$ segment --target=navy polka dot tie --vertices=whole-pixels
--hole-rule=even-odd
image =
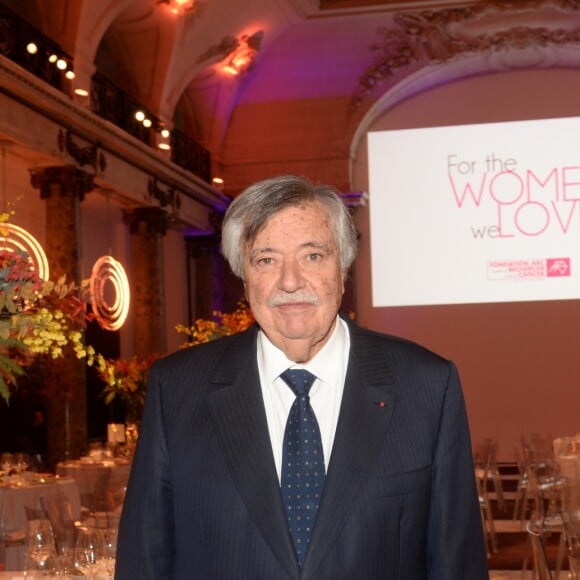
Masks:
[[[281,481],[282,496],[299,564],[303,565],[324,484],[325,474],[324,458],[319,427],[313,410],[310,404],[309,391],[316,377],[307,371],[298,369],[289,369],[280,375],[297,396],[290,410],[284,436]]]

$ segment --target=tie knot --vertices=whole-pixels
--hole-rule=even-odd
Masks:
[[[316,376],[304,369],[286,369],[280,376],[294,392],[296,396],[307,395],[312,385],[316,379]]]

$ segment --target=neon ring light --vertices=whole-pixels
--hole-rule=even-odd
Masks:
[[[9,223],[0,224],[0,231],[6,231],[8,235],[0,235],[0,247],[6,250],[15,252],[20,251],[26,253],[38,277],[43,280],[49,280],[49,267],[47,258],[42,247],[35,237],[26,230],[16,225]]]
[[[90,280],[91,303],[93,312],[100,326],[105,329],[114,331],[122,327],[127,317],[130,303],[130,292],[128,279],[122,265],[110,256],[103,256],[96,261],[92,269]]]

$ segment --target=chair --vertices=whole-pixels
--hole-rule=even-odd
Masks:
[[[517,484],[513,515],[513,520],[519,519],[522,521],[524,520],[529,507],[528,503],[530,499],[528,491],[529,491],[529,480],[528,467],[517,447],[514,450],[514,455],[518,470],[518,480]]]
[[[541,461],[530,463],[528,472],[529,492],[533,500],[533,512],[528,526],[532,525],[536,530],[541,530],[543,538],[553,533],[560,534],[559,544],[554,573],[554,580],[558,580],[564,559],[566,546],[563,511],[567,487],[565,478],[558,477],[558,466],[550,458],[542,458]],[[528,539],[531,544],[534,561],[536,561],[536,555],[534,551],[533,537],[529,534]],[[527,549],[523,569],[527,568]]]
[[[497,463],[497,440],[486,439],[483,443],[476,456],[476,466],[475,473],[477,479],[481,480],[482,486],[482,490],[485,494],[489,501],[489,486],[493,488],[498,507],[503,512],[506,506],[501,477]]]
[[[572,580],[580,580],[580,489],[577,482],[569,487],[565,502],[563,517],[564,534],[568,553],[569,565]]]
[[[490,440],[486,440],[482,448],[476,456],[475,461],[475,476],[477,487],[482,523],[484,530],[486,542],[486,551],[488,558],[493,553],[497,552],[497,543],[494,519],[488,492],[488,483],[490,479],[490,472],[492,465],[494,453],[490,452],[492,447],[495,447],[495,443]]]
[[[111,472],[107,471],[100,476],[96,482],[92,499],[90,514],[94,526],[101,528],[114,528],[118,527],[121,511],[125,496],[125,484],[117,480],[111,476]]]
[[[527,525],[528,538],[530,542],[533,556],[534,576],[539,578],[539,580],[553,580],[547,557],[543,535],[543,529],[542,525],[529,521]]]
[[[7,529],[2,515],[0,512],[0,572],[4,570],[6,566],[6,550],[11,548],[24,547],[25,543],[25,534],[24,530],[19,530],[11,531]]]
[[[53,529],[57,551],[60,553],[65,549],[74,547],[76,527],[71,505],[67,498],[60,495],[40,498],[40,502],[43,510]]]

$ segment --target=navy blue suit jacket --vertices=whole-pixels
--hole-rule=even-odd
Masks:
[[[368,331],[350,323],[351,348],[341,410],[321,503],[303,570],[297,564],[281,498],[260,387],[256,356],[257,326],[234,336],[175,353],[155,364],[151,372],[147,400],[120,525],[116,580],[299,580],[478,580],[488,578],[466,413],[458,375],[452,363],[411,342]]]

